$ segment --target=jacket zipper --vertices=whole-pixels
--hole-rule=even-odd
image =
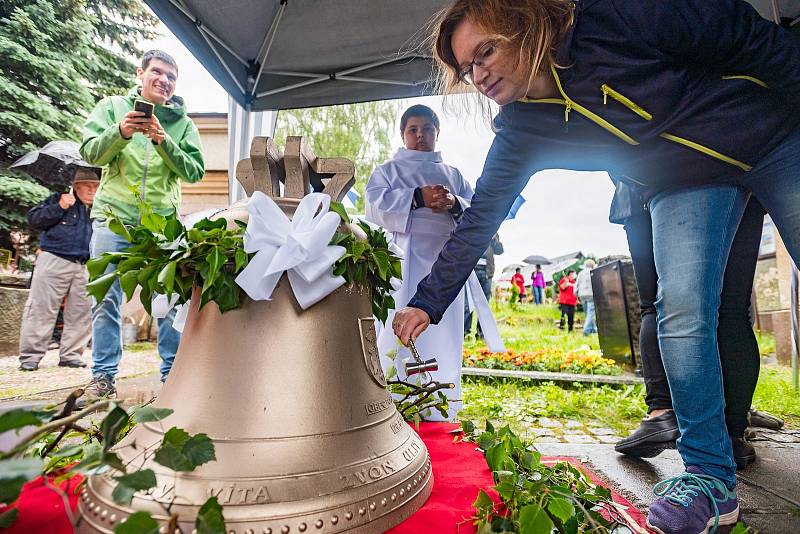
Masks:
[[[739,79],[746,80],[768,89],[768,85],[760,79],[751,76],[743,75],[729,75],[727,76],[722,76],[722,80]]]
[[[639,143],[621,130],[606,120],[592,112],[568,97],[562,88],[560,80],[554,67],[550,66],[558,89],[564,100],[566,108],[565,113],[565,120],[568,119],[569,110],[573,109],[577,112],[615,135],[627,143],[633,145],[638,145]]]
[[[144,161],[143,173],[141,181],[141,186],[140,199],[143,204],[146,198],[146,187],[151,143],[149,139],[147,139]],[[137,218],[138,223],[141,223],[141,210],[138,210],[139,214]]]
[[[566,94],[563,89],[555,68],[550,66],[558,89],[564,100],[554,98],[536,99],[522,98],[521,102],[532,103],[556,103],[565,105],[565,121],[568,120],[569,111],[573,109],[590,120],[594,122],[631,145],[639,145],[639,143],[611,123],[570,99]],[[693,141],[667,133],[663,133],[659,136],[700,152],[747,171],[751,170],[752,166],[720,153]],[[633,102],[617,93],[621,97],[638,108]],[[608,92],[614,98],[612,90]]]
[[[635,113],[646,120],[652,120],[652,115],[623,95],[611,88],[606,84],[604,84],[600,87],[603,94],[603,104],[606,105],[608,96],[620,103]]]
[[[687,139],[683,138],[667,133],[663,133],[659,136],[661,137],[698,151],[727,163],[740,168],[745,171],[750,171],[752,166],[720,153],[712,149],[700,144]]]

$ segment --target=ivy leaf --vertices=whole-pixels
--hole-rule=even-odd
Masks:
[[[562,523],[567,521],[574,513],[575,510],[573,505],[568,500],[561,498],[552,498],[547,506],[547,510],[554,516],[561,520]]]
[[[24,409],[14,409],[0,415],[0,433],[15,429],[19,429],[28,426],[39,426],[48,420],[55,413],[52,411],[39,411]]]
[[[165,434],[161,444],[154,456],[154,460],[158,463],[175,471],[192,471],[197,467],[212,460],[216,460],[213,442],[204,433],[191,436],[183,429],[173,427]]]
[[[147,260],[147,258],[140,256],[130,256],[120,262],[119,263],[117,269],[120,273],[125,273],[134,269],[139,269]]]
[[[530,504],[523,507],[520,511],[519,521],[520,525],[520,534],[550,534],[555,526],[545,510],[537,504]]]
[[[482,488],[479,492],[478,496],[474,502],[473,507],[475,508],[479,515],[489,514],[494,508],[494,502],[491,498]]]
[[[112,493],[112,498],[115,503],[129,505],[134,495],[138,491],[142,491],[150,489],[156,486],[156,478],[154,472],[150,469],[143,470],[113,478],[118,482]]]
[[[466,421],[461,421],[461,424],[463,432],[468,435],[473,433],[475,430],[475,425],[472,421],[468,420],[464,420]]]
[[[338,214],[344,223],[350,223],[351,220],[348,214],[344,205],[338,202],[331,202],[329,209],[333,212]]]
[[[135,410],[133,414],[133,417],[137,423],[153,422],[163,420],[174,412],[174,410],[167,408],[158,408],[151,405],[143,406]]]
[[[108,220],[108,226],[109,230],[118,235],[124,238],[129,242],[132,242],[133,240],[127,228],[121,220],[115,217],[113,217]]]
[[[358,261],[367,249],[368,245],[367,243],[353,239],[350,247],[349,248],[349,253],[354,261]]]
[[[185,430],[175,427],[173,427],[166,432],[160,446],[156,451],[154,457],[154,461],[175,471],[189,471],[193,470],[192,464],[182,453],[182,447],[189,440],[189,435]]]
[[[226,261],[226,256],[220,252],[219,248],[215,247],[206,258],[206,262],[208,265],[208,272],[202,288],[202,292],[206,291],[212,286],[219,275],[220,268]]]
[[[166,291],[166,295],[171,295],[173,292],[177,263],[176,261],[169,261],[166,265],[159,273],[157,281]]]
[[[211,497],[200,508],[196,517],[195,524],[196,530],[198,534],[226,534],[226,529],[224,521],[222,506],[218,502],[217,497]]]
[[[105,272],[106,269],[111,262],[117,255],[113,253],[103,253],[100,257],[92,259],[86,262],[87,271],[88,271],[90,279],[95,279]]]
[[[248,256],[244,249],[240,248],[236,248],[234,257],[235,263],[235,272],[239,273],[238,272],[247,265],[248,261]]]
[[[122,289],[125,294],[127,300],[131,300],[138,284],[138,278],[139,270],[132,270],[124,273],[120,278],[120,285]]]
[[[101,302],[118,276],[118,272],[114,271],[97,278],[87,284],[86,289],[87,293],[91,296],[94,297],[97,302]]]
[[[118,441],[120,433],[129,421],[129,417],[126,411],[117,405],[113,403],[111,409],[101,423],[101,432],[103,436],[103,452],[106,452]]]
[[[16,500],[24,484],[40,475],[41,473],[43,462],[41,458],[14,458],[0,461],[0,502],[5,503],[10,503]]]
[[[216,459],[214,445],[210,438],[205,433],[200,433],[193,436],[183,445],[182,452],[192,464],[194,468]]]
[[[374,250],[373,254],[376,264],[378,268],[378,274],[381,280],[387,280],[387,274],[390,268],[389,256],[387,252],[383,250]]]
[[[506,453],[505,443],[501,442],[487,449],[485,454],[487,462],[491,471],[500,471],[503,469],[503,465],[507,457],[507,451]]]
[[[166,223],[166,218],[163,216],[153,212],[144,214],[141,218],[141,225],[147,229],[154,233],[163,234]]]
[[[173,216],[167,219],[164,227],[164,235],[168,240],[173,241],[177,239],[180,234],[184,232],[184,226],[177,217]]]
[[[10,508],[0,514],[0,529],[4,529],[9,528],[15,523],[18,517],[19,512],[17,508]]]
[[[539,464],[541,455],[538,451],[524,451],[520,456],[520,464],[522,468],[528,470],[532,470],[535,466]]]
[[[225,229],[227,224],[225,219],[220,218],[213,221],[207,218],[205,218],[196,223],[192,228],[207,232],[215,229],[220,230]]]
[[[159,529],[159,525],[151,516],[148,512],[139,511],[132,514],[116,527],[114,531],[115,534],[158,534]]]

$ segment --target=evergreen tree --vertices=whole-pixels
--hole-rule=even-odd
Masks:
[[[21,155],[56,139],[80,140],[80,125],[97,100],[109,94],[123,93],[130,85],[135,66],[129,58],[141,55],[135,44],[153,36],[157,20],[139,0],[3,0],[0,4],[0,247],[9,248],[9,232],[13,229],[26,230],[25,212],[49,193],[47,189],[35,183],[26,175],[9,170],[8,166]]]

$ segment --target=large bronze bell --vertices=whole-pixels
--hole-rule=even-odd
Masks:
[[[162,422],[139,424],[115,449],[124,463],[155,470],[159,486],[146,494],[136,494],[129,508],[115,503],[110,497],[115,484],[108,474],[91,476],[80,500],[80,533],[110,532],[132,512],[144,509],[160,522],[164,533],[171,512],[179,515],[178,527],[187,534],[192,531],[197,510],[212,495],[222,504],[228,532],[243,534],[335,533],[381,533],[412,515],[427,499],[434,484],[426,445],[397,412],[388,392],[379,360],[369,294],[361,288],[346,285],[305,311],[299,307],[284,274],[270,301],[245,300],[243,307],[221,314],[213,302],[198,311],[198,298],[194,298],[173,369],[154,405],[175,410]],[[250,158],[236,172],[249,194],[257,188],[271,195],[288,214],[314,183],[312,172],[334,199],[339,200],[353,182],[353,164],[342,159],[326,160],[314,157],[298,137],[288,139],[285,160],[268,138],[255,139]],[[160,444],[165,431],[175,425],[193,434],[204,432],[214,441],[217,459],[187,473],[176,473],[157,464],[145,453]],[[288,198],[278,196],[280,178]]]

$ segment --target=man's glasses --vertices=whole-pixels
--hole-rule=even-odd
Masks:
[[[458,79],[462,82],[469,85],[474,83],[473,77],[474,67],[479,67],[484,68],[493,60],[497,50],[497,44],[493,41],[488,41],[479,48],[475,54],[472,61],[458,72]]]

